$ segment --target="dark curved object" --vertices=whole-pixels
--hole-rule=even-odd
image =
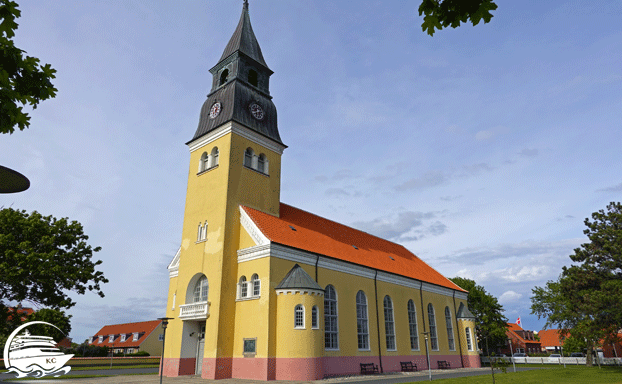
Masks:
[[[3,166],[0,166],[0,193],[12,193],[21,192],[26,190],[30,187],[30,183],[29,179],[20,173],[14,170],[7,168]]]

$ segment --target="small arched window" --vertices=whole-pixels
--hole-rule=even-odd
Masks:
[[[473,345],[471,337],[471,332],[469,327],[466,327],[465,332],[466,339],[467,343],[467,348],[469,351],[473,351]]]
[[[199,279],[200,280],[196,283],[194,291],[193,300],[194,303],[201,302],[207,302],[208,294],[208,281],[206,276],[204,276]]]
[[[387,295],[384,299],[384,310],[385,326],[386,346],[387,350],[396,350],[395,333],[394,320],[393,311],[393,307],[391,298]]]
[[[419,350],[417,325],[416,310],[415,305],[412,299],[408,301],[408,317],[409,321],[410,339],[411,350]]]
[[[208,169],[209,156],[208,156],[207,152],[204,152],[201,156],[200,160],[199,167],[198,171],[199,173],[207,169]]]
[[[338,343],[338,325],[337,302],[337,297],[335,289],[332,285],[328,285],[325,290],[324,302],[325,330],[325,349],[333,349],[335,350],[339,348]]]
[[[260,296],[261,281],[260,280],[258,276],[258,274],[253,274],[251,278],[251,283],[253,288],[253,292],[252,295],[255,296]]]
[[[252,85],[256,87],[258,86],[258,75],[256,71],[252,69],[250,69],[248,73],[248,82]]]
[[[313,306],[312,309],[312,329],[319,329],[319,311],[317,306]]]
[[[244,157],[244,166],[249,167],[247,168],[252,168],[253,159],[254,155],[254,152],[250,147],[246,149]]]
[[[241,276],[239,280],[239,296],[240,298],[244,298],[247,297],[248,293],[248,286],[247,281],[245,276]]]
[[[225,69],[221,72],[219,86],[221,86],[226,83],[228,79],[229,71],[228,69]]]
[[[302,329],[306,328],[305,327],[304,322],[304,306],[300,304],[295,307],[295,328]]]
[[[211,159],[210,164],[209,163],[210,168],[215,167],[219,164],[219,151],[217,147],[214,147],[211,152],[211,156],[210,154]]]
[[[431,348],[431,349],[435,351],[439,350],[437,334],[436,327],[434,307],[430,302],[428,306],[429,328]]]
[[[357,323],[358,350],[369,350],[369,337],[368,324],[367,303],[366,296],[363,291],[359,291],[356,296]]]
[[[263,173],[266,174],[268,173],[267,167],[268,163],[266,155],[262,153],[258,158],[258,164],[257,169],[258,171]]]
[[[455,345],[453,331],[451,312],[448,306],[447,308],[446,306],[445,311],[446,325],[448,338],[448,342],[449,350],[454,351],[455,349]]]

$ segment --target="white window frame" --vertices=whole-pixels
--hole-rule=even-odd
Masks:
[[[357,292],[356,299],[357,328],[357,344],[358,350],[366,351],[370,351],[369,330],[369,326],[368,305],[366,296],[364,292],[361,290]]]
[[[385,344],[387,351],[397,351],[396,342],[395,328],[394,315],[393,304],[390,296],[386,295],[383,301],[385,324]]]
[[[300,304],[299,304],[295,306],[294,311],[294,329],[305,329],[305,310],[304,305]]]
[[[245,276],[244,275],[240,277],[238,285],[238,298],[240,299],[244,299],[248,297],[249,297],[249,290],[248,281],[247,281]]]
[[[333,285],[328,285],[325,290],[324,303],[324,314],[325,320],[324,324],[325,334],[325,350],[339,350],[339,340],[338,317],[338,299],[336,290]],[[334,314],[331,307],[334,302]],[[334,299],[330,296],[334,293]],[[334,330],[332,326],[334,323]],[[330,335],[334,335],[334,338]],[[334,346],[332,345],[334,340]]]
[[[450,351],[455,351],[455,340],[453,331],[452,318],[451,311],[447,305],[445,308],[445,313],[446,325],[448,340],[448,346]]]
[[[133,333],[133,341],[138,341],[139,337],[139,333]]]
[[[260,297],[261,291],[261,281],[259,278],[258,274],[253,274],[251,278],[251,285],[250,283],[252,290],[252,297]]]
[[[120,342],[125,342],[126,340],[126,334],[121,334],[120,337]]]
[[[411,298],[408,302],[407,306],[409,323],[410,339],[411,351],[420,351],[419,342],[418,332],[417,317],[416,306],[413,300]],[[414,344],[415,348],[412,348]]]
[[[208,298],[209,286],[207,278],[204,274],[196,283],[193,292],[193,303],[200,303],[207,302]]]
[[[438,351],[439,349],[438,339],[437,332],[434,307],[432,303],[428,303],[428,310],[429,330],[431,350]]]
[[[101,336],[98,336],[98,343],[102,343],[103,341],[103,335],[99,335]]]
[[[320,328],[319,323],[319,309],[318,307],[314,305],[312,308],[312,329],[318,329]]]

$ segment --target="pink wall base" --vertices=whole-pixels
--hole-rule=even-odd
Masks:
[[[229,357],[220,357],[218,358],[204,358],[202,366],[202,373],[201,377],[205,379],[210,379],[215,380],[231,378],[232,376],[232,364],[233,358]]]
[[[164,358],[163,376],[170,377],[175,377],[185,375],[193,375],[195,372],[195,368],[196,358]]]

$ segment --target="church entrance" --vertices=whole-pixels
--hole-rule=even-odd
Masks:
[[[199,326],[198,339],[197,346],[196,359],[195,374],[200,376],[202,373],[202,365],[204,353],[204,348],[205,326],[204,324]]]

